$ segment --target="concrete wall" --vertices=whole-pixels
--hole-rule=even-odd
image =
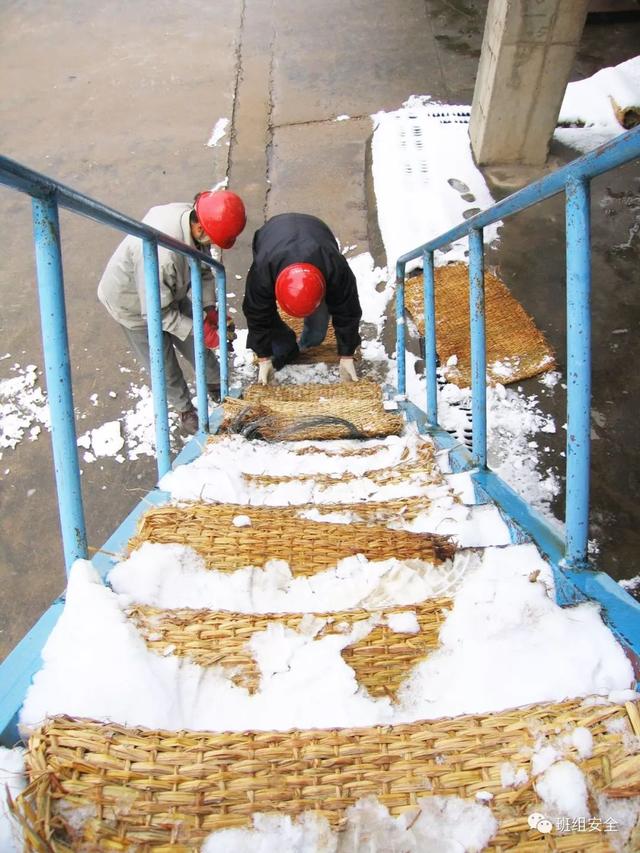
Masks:
[[[474,93],[470,131],[471,141],[476,161],[482,165],[509,163],[535,165],[544,163],[583,28],[589,0],[491,0],[488,8],[481,56]]]

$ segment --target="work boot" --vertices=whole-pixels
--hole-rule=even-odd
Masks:
[[[180,413],[181,430],[183,434],[190,435],[195,435],[198,430],[198,414],[196,408],[192,406],[185,411]]]
[[[221,400],[221,391],[219,383],[207,383],[207,388],[208,394],[214,404],[219,404]]]

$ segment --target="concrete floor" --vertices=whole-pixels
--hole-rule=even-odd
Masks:
[[[224,260],[239,305],[243,278],[249,266],[252,233],[268,216],[287,210],[309,211],[327,220],[341,241],[371,252],[383,264],[369,169],[372,112],[398,107],[410,94],[429,94],[450,103],[471,103],[486,3],[475,0],[379,0],[374,11],[369,0],[307,0],[221,0],[214,5],[198,0],[188,5],[116,1],[103,8],[66,0],[53,7],[38,0],[13,0],[0,13],[0,124],[3,128],[2,152],[138,218],[153,204],[186,199],[229,174],[230,186],[244,196],[250,214],[247,229]],[[623,247],[640,215],[638,169],[632,166],[594,185],[594,401],[599,439],[594,442],[594,533],[603,543],[602,562],[617,577],[640,572],[637,537],[640,528],[634,413],[638,403],[638,381],[633,369],[638,343],[638,236]],[[65,585],[49,444],[46,436],[4,454],[0,487],[0,656],[4,656]],[[97,280],[121,235],[63,212],[62,227],[76,401],[82,431],[120,415],[129,381],[138,381],[137,369],[121,334],[94,298]],[[560,200],[505,226],[499,246],[487,257],[548,335],[563,365],[563,215]],[[14,361],[42,366],[28,199],[0,188],[0,215],[4,236],[0,274],[2,351],[13,356],[0,364],[0,379]],[[122,465],[110,460],[84,467],[83,482],[90,544],[97,548],[154,481],[154,465],[149,459]],[[640,38],[639,18],[589,21],[574,71],[575,80],[636,54]],[[214,123],[223,116],[232,119],[230,146],[206,147]],[[574,152],[555,150],[557,161],[573,159]],[[100,393],[100,406],[90,406],[89,395]],[[611,336],[617,328],[629,328],[628,334]],[[135,371],[121,375],[120,365]]]

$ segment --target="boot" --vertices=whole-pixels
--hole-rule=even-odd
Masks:
[[[192,406],[185,411],[180,413],[181,430],[183,434],[190,435],[195,435],[198,430],[198,414],[196,408]]]
[[[219,404],[221,400],[221,391],[219,383],[207,383],[207,388],[208,394],[214,404]]]

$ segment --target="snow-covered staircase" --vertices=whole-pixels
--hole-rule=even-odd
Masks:
[[[151,655],[200,680],[217,679],[205,705],[196,682],[173,701],[194,706],[157,719],[208,720],[212,725],[171,728],[126,726],[96,714],[93,720],[56,714],[31,736],[27,761],[32,783],[18,803],[27,850],[239,851],[290,848],[301,851],[549,850],[608,851],[623,834],[630,839],[640,811],[639,715],[636,702],[602,696],[584,701],[586,683],[602,694],[617,686],[608,664],[625,680],[625,658],[594,611],[575,610],[587,636],[602,630],[586,650],[563,648],[566,613],[553,602],[552,577],[532,545],[511,545],[495,506],[475,506],[460,476],[441,473],[432,443],[409,425],[397,436],[397,415],[384,413],[380,393],[348,398],[348,385],[316,388],[249,389],[246,401],[281,419],[267,427],[283,430],[313,412],[344,417],[344,399],[359,409],[359,430],[373,420],[380,438],[269,443],[236,435],[213,436],[197,461],[173,471],[162,484],[175,498],[169,505],[149,508],[130,544],[131,550],[108,578],[122,599],[117,631],[136,632]],[[529,665],[544,656],[568,683],[563,702]],[[517,624],[541,617],[540,633],[557,632],[535,650],[535,635]],[[38,678],[25,704],[25,722],[33,715]],[[72,575],[68,607],[84,581]],[[591,680],[578,671],[596,653]],[[103,682],[107,711],[115,682]],[[241,402],[227,405],[235,426]],[[121,689],[135,694],[137,687],[124,676]],[[478,701],[484,713],[464,713]],[[481,550],[483,537],[500,546]],[[596,650],[610,642],[609,658]],[[120,648],[108,634],[102,642]],[[386,417],[393,428],[379,430]]]

